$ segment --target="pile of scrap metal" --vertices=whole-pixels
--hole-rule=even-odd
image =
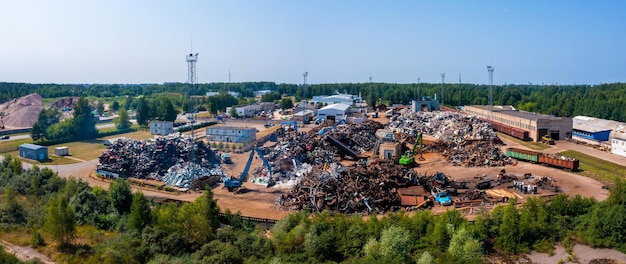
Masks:
[[[335,158],[345,155],[344,151],[334,144],[324,139],[326,137],[332,137],[358,153],[370,150],[373,148],[377,140],[375,133],[376,130],[383,127],[380,123],[373,121],[369,121],[360,124],[340,125],[320,138],[318,133],[309,133],[290,131],[285,131],[278,143],[270,148],[262,148],[265,158],[272,166],[274,180],[278,183],[296,180],[304,171],[309,170],[313,167],[321,167],[339,163],[339,160]],[[266,174],[264,166],[252,170],[254,175],[262,175]]]
[[[130,139],[120,139],[110,146],[100,155],[97,170],[118,174],[122,178],[134,177],[140,179],[148,179],[163,180],[165,175],[172,166],[178,165],[174,171],[181,171],[180,175],[175,177],[171,175],[167,177],[167,184],[180,187],[187,187],[191,185],[192,179],[187,179],[191,174],[182,171],[196,170],[194,168],[186,169],[182,167],[198,164],[202,167],[207,168],[211,168],[220,163],[219,159],[215,153],[205,144],[201,141],[197,141],[187,135],[177,134],[172,135],[155,137],[147,140],[141,141]],[[181,183],[180,186],[175,183]]]
[[[437,144],[429,145],[425,147],[424,152],[441,152],[453,165],[473,167],[482,166],[501,166],[512,164],[512,160],[508,157],[496,146],[502,143],[497,135],[492,129],[489,123],[484,122],[475,117],[455,112],[411,112],[407,110],[401,110],[401,115],[392,117],[389,123],[389,129],[405,139],[398,138],[399,141],[408,140],[408,142],[413,142],[419,133],[430,135],[439,140]]]
[[[276,204],[281,208],[291,210],[305,210],[320,211],[325,209],[345,213],[368,213],[373,211],[381,213],[401,209],[400,196],[394,191],[399,187],[418,185],[421,177],[412,170],[402,169],[400,165],[382,164],[375,166],[359,166],[343,167],[334,163],[323,170],[316,170],[303,176],[300,182],[289,191],[277,198]]]

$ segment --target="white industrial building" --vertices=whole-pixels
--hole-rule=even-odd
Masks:
[[[318,110],[317,114],[318,116],[317,120],[333,120],[338,121],[342,119],[346,119],[346,118],[349,113],[351,105],[340,103],[336,103],[338,104],[332,104],[324,107]]]
[[[364,102],[361,96],[346,94],[336,94],[338,95],[324,96],[313,96],[312,100],[311,101],[315,103],[328,105],[341,103],[349,105],[360,104],[364,103]]]
[[[243,143],[247,143],[256,140],[256,128],[230,127],[232,126],[212,126],[206,128],[206,137],[208,141],[226,142]]]
[[[173,133],[173,122],[171,121],[154,121],[150,122],[150,131],[151,135],[167,135]]]
[[[582,141],[586,143],[604,146],[605,147],[610,147],[611,153],[625,157],[626,157],[626,123],[616,121],[584,116],[577,116],[573,118],[573,133],[572,140]]]
[[[235,110],[238,116],[240,117],[247,118],[255,116],[258,113],[262,111],[262,109],[261,105],[257,104],[252,104],[254,105],[236,106],[235,105]],[[231,113],[233,107],[227,107],[226,109],[226,113],[229,114]]]
[[[625,135],[623,131],[619,136],[620,137],[613,137],[611,140],[611,153],[624,157],[626,157],[626,133]]]

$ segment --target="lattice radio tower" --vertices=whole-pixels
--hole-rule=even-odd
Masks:
[[[191,97],[191,94],[194,89],[197,82],[196,69],[196,61],[197,63],[199,53],[194,53],[192,52],[186,56],[186,60],[188,65],[188,75],[187,82],[189,86],[189,94],[188,117],[191,117],[191,124],[192,128],[190,134],[195,145],[195,137],[194,124],[195,126],[195,119],[193,115],[194,110],[193,109],[193,105]],[[195,158],[195,147],[194,145],[192,149],[189,153],[188,161],[192,163]]]

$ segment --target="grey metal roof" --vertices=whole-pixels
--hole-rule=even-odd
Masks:
[[[327,110],[331,109],[343,111],[345,112],[346,110],[350,108],[350,105],[339,103],[335,104],[332,104],[324,107],[319,110]]]
[[[515,110],[515,108],[511,106],[493,106],[492,111],[496,113],[499,113],[520,118],[536,121],[542,119],[559,119],[562,117],[554,117],[538,113]],[[485,110],[489,110],[489,107],[485,105],[470,105],[469,107],[477,108]]]
[[[24,148],[32,150],[45,149],[47,149],[48,148],[43,146],[27,143],[25,143],[20,145],[20,148]]]
[[[588,125],[574,125],[573,128],[574,129],[588,132],[595,133],[605,131],[611,131],[611,129],[608,129],[594,126]]]

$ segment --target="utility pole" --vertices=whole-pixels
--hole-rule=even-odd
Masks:
[[[440,94],[441,100],[441,104],[439,105],[443,106],[444,104],[444,88],[445,78],[446,74],[445,73],[441,73],[442,82],[441,85],[441,96]]]
[[[420,77],[418,77],[417,82],[418,95],[416,96],[418,97],[417,100],[420,101],[421,99],[420,81]]]
[[[487,66],[489,81],[489,96],[488,101],[489,99],[488,114],[488,119],[490,123],[492,122],[492,118],[493,100],[493,76],[494,68],[491,66]]]

